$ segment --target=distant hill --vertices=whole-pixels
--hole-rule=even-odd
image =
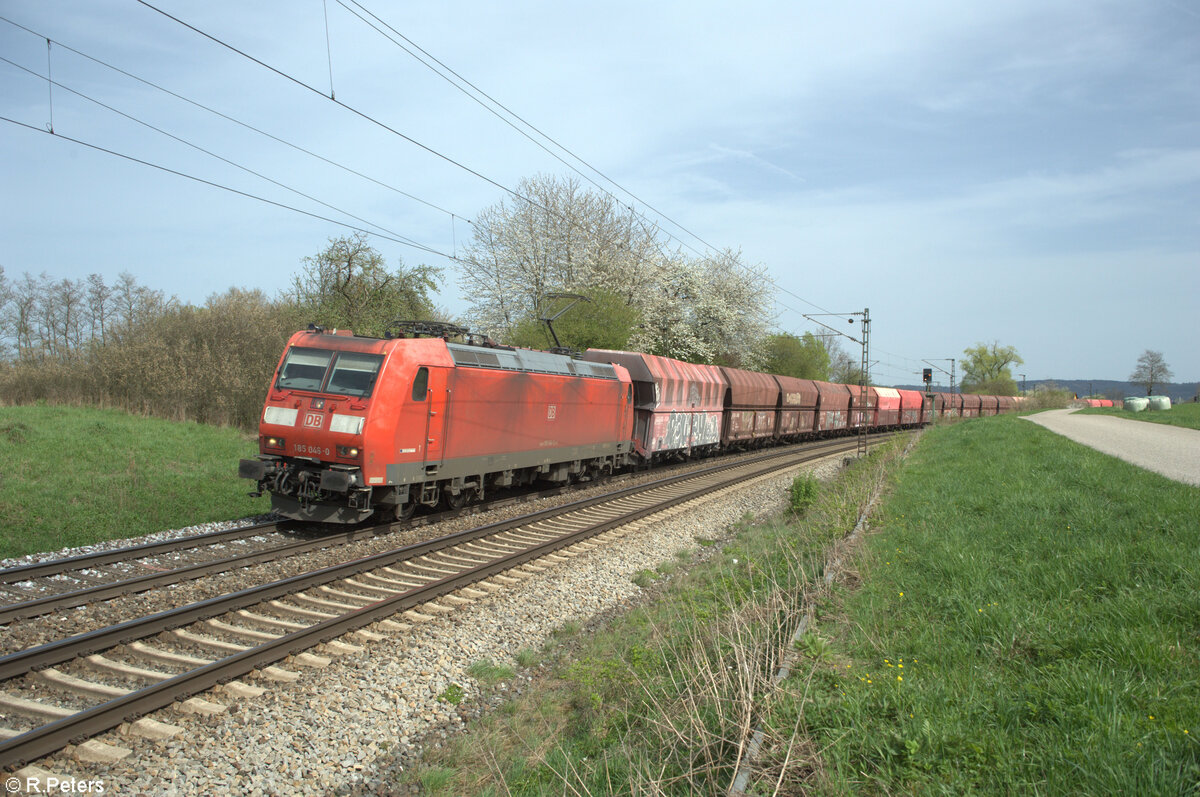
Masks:
[[[1039,385],[1052,384],[1059,388],[1066,389],[1081,397],[1092,395],[1099,397],[1119,399],[1129,396],[1145,396],[1145,389],[1140,385],[1126,381],[1075,379],[1050,379],[1048,380],[1027,380],[1025,384],[1026,390],[1032,390]],[[1191,402],[1200,392],[1200,383],[1166,383],[1161,386],[1155,386],[1154,394],[1169,396],[1173,403]],[[897,388],[923,390],[925,385],[896,385]],[[935,385],[934,391],[945,391],[948,387]]]

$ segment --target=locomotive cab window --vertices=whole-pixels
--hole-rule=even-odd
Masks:
[[[381,355],[341,352],[337,358],[330,374],[325,392],[361,397],[369,395],[373,386],[383,360]]]
[[[310,391],[319,391],[334,353],[332,351],[299,347],[291,347],[280,369],[277,388]]]
[[[428,389],[428,368],[424,367],[420,367],[417,372],[413,385],[412,398],[413,401],[424,401],[427,395]]]
[[[303,347],[291,347],[280,369],[275,388],[283,390],[300,390],[312,392],[322,392],[359,397],[369,396],[383,361],[383,355],[343,352]]]

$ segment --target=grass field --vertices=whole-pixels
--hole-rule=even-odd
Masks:
[[[1106,415],[1148,422],[1171,425],[1200,430],[1200,403],[1191,402],[1174,405],[1169,411],[1151,411],[1133,412],[1122,409],[1112,408],[1087,408],[1079,411],[1084,414],[1095,414]]]
[[[822,782],[832,791],[1087,794],[1191,794],[1200,784],[1200,644],[1198,570],[1200,492],[1092,451],[1015,418],[1003,417],[930,433],[903,472],[859,563],[862,588],[842,591],[829,605],[824,631],[845,664],[814,670],[803,720],[821,755]]]
[[[1115,461],[1011,416],[962,422],[928,431],[906,465],[896,470],[889,496],[848,566],[848,575],[829,593],[818,588],[825,549],[849,528],[872,480],[871,465],[854,468],[835,487],[823,489],[805,521],[746,528],[716,558],[674,578],[662,599],[615,622],[564,657],[527,652],[521,665],[544,659],[551,673],[537,689],[486,717],[473,732],[434,752],[411,778],[433,794],[713,794],[727,791],[750,728],[761,723],[766,741],[749,794],[1163,794],[1194,793],[1200,785],[1200,592],[1197,588],[1200,491]],[[797,645],[804,659],[779,687],[770,683],[807,597],[817,596],[817,622]]]
[[[240,518],[268,511],[267,500],[248,498],[249,484],[237,477],[237,459],[255,454],[255,442],[236,430],[132,416],[118,411],[38,405],[0,408],[0,558],[143,534],[202,522]]]

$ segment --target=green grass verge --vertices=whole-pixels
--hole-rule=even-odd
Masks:
[[[837,595],[824,628],[846,661],[804,674],[809,695],[797,709],[813,745],[820,749],[821,791],[898,793],[1181,794],[1200,788],[1200,595],[1197,553],[1200,549],[1200,491],[1096,453],[1013,417],[930,431],[902,474],[858,565],[863,585]]]
[[[1173,405],[1170,410],[1133,412],[1124,409],[1110,408],[1086,408],[1078,411],[1082,414],[1091,414],[1106,415],[1147,422],[1171,425],[1200,430],[1200,404],[1192,402]]]
[[[255,454],[255,441],[237,430],[139,417],[112,410],[35,405],[0,408],[0,558],[52,550],[212,521],[239,518],[269,511],[268,499],[247,497],[248,483],[237,477],[237,460]]]
[[[538,689],[501,707],[441,750],[432,750],[409,779],[433,794],[714,794],[727,792],[750,728],[760,723],[766,738],[748,793],[1194,794],[1200,784],[1200,592],[1197,588],[1200,492],[1089,450],[1012,416],[966,421],[929,431],[893,483],[891,493],[833,591],[820,588],[825,552],[851,525],[888,458],[858,466],[821,491],[805,519],[743,528],[713,559],[673,578],[661,598],[571,646]],[[789,638],[808,596],[818,596],[816,621],[794,646]],[[770,677],[789,649],[801,657],[788,679],[776,686]]]

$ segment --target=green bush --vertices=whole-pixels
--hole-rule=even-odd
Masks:
[[[810,474],[801,474],[794,479],[790,488],[790,507],[793,513],[801,516],[815,501],[819,492],[819,481]]]

